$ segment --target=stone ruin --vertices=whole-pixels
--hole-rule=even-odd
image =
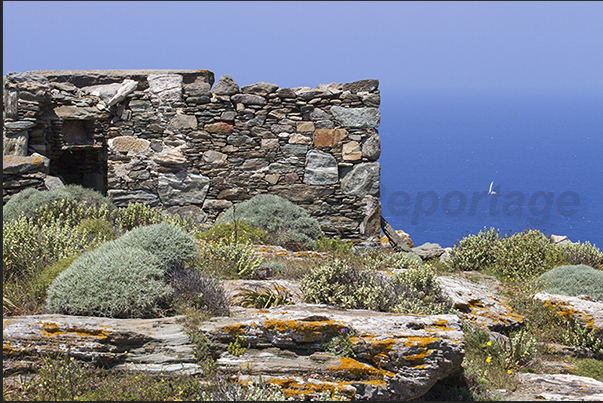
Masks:
[[[373,246],[379,243],[381,208],[378,200],[380,187],[380,139],[377,129],[380,123],[378,79],[369,79],[346,83],[321,84],[316,87],[280,88],[274,84],[263,82],[241,87],[228,75],[223,75],[214,84],[214,73],[206,70],[106,70],[84,71],[62,70],[7,73],[4,86],[3,174],[3,202],[24,188],[50,189],[58,183],[77,184],[96,189],[111,198],[117,206],[125,206],[130,202],[140,202],[175,213],[194,217],[201,222],[214,219],[228,207],[262,193],[272,193],[283,197],[303,207],[318,220],[325,235],[349,239],[360,245]]]

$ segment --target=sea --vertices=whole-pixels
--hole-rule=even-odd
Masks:
[[[381,141],[381,181],[380,198],[383,218],[395,229],[408,233],[415,246],[428,242],[451,248],[463,237],[490,228],[499,229],[501,236],[535,228],[548,235],[565,235],[573,242],[590,242],[603,251],[603,94],[571,93],[560,94],[526,93],[390,93],[381,89],[381,122],[378,128]]]

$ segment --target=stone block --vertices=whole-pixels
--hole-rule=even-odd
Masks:
[[[160,174],[158,177],[158,191],[159,197],[164,205],[168,206],[190,204],[195,204],[202,205],[209,189],[210,179],[205,176],[197,174],[169,174]]]
[[[339,173],[336,159],[330,154],[319,150],[313,149],[308,152],[306,156],[306,164],[304,178],[304,183],[311,185],[325,185],[334,184],[339,181]]]
[[[331,107],[331,112],[336,121],[344,127],[355,128],[367,128],[378,127],[380,123],[380,113],[378,108],[346,108],[338,106]]]
[[[360,196],[371,195],[378,196],[380,189],[380,165],[377,161],[372,163],[361,163],[354,166],[352,170],[347,173],[341,180],[341,187],[344,194],[349,195]]]

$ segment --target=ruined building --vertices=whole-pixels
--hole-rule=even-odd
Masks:
[[[3,202],[25,187],[50,188],[59,180],[93,188],[107,195],[119,206],[140,202],[176,213],[194,216],[197,220],[212,220],[233,204],[263,192],[279,195],[303,207],[316,218],[327,236],[338,236],[363,244],[378,243],[381,211],[378,199],[380,186],[380,140],[377,128],[380,124],[378,79],[369,79],[346,83],[323,84],[316,87],[280,88],[274,84],[263,82],[241,87],[227,74],[215,81],[214,74],[206,70],[113,70],[79,71],[64,70],[8,73],[4,86],[3,177]]]

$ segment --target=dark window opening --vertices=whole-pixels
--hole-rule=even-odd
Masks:
[[[106,196],[107,188],[107,162],[106,151],[98,147],[76,147],[64,147],[63,149],[54,151],[51,158],[50,169],[50,175],[56,176],[60,176],[65,184],[78,184],[84,187],[94,189]]]
[[[62,132],[63,142],[67,145],[90,145],[94,144],[94,140],[93,136],[94,130],[94,121],[74,120],[64,120],[62,126]]]

